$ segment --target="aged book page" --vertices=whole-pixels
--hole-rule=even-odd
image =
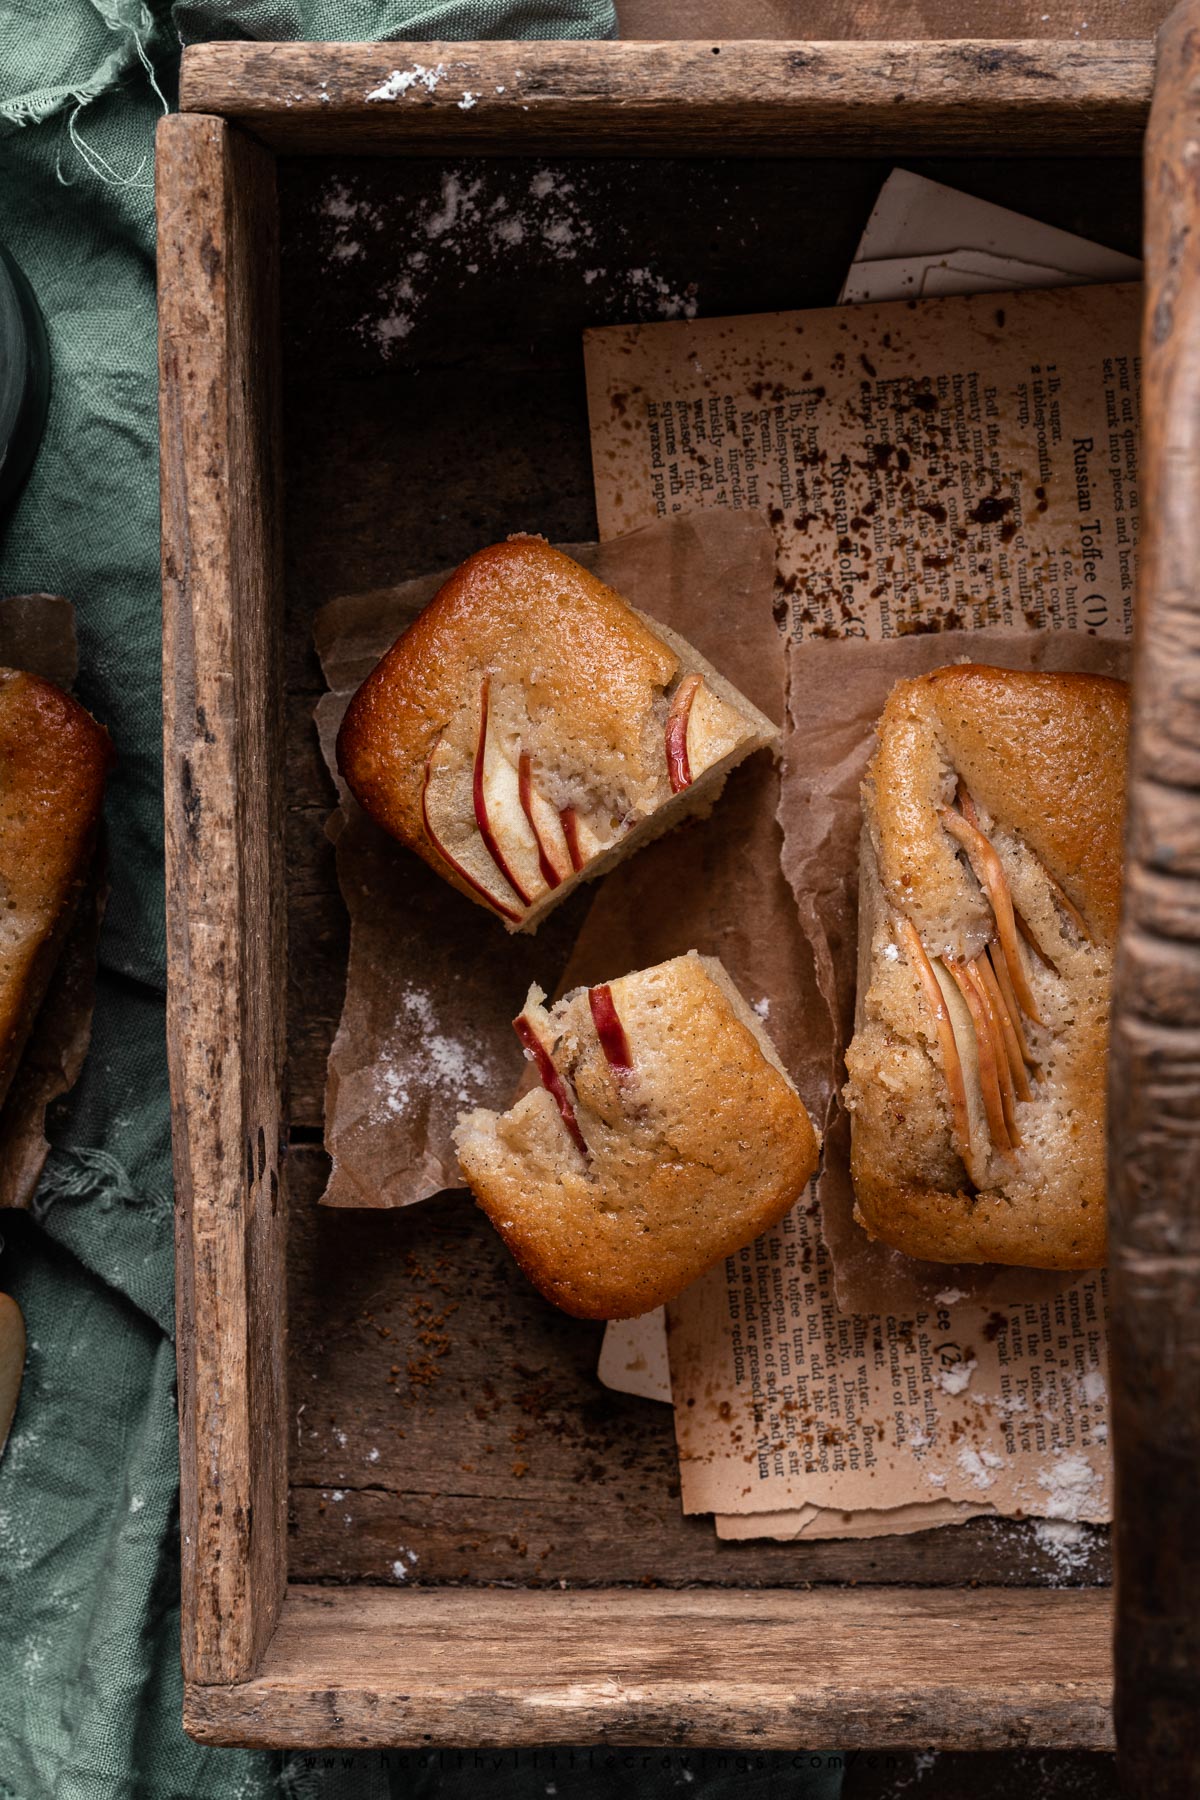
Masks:
[[[777,531],[777,610],[791,637],[893,634],[999,624],[1123,632],[1131,615],[1136,524],[1139,285],[1121,284],[832,308],[808,312],[610,328],[586,333],[585,350],[598,512],[604,538],[698,506],[763,508]]]
[[[776,614],[793,645],[788,749],[804,702],[797,671],[835,701],[848,673],[820,660],[843,639],[917,638],[932,667],[949,653],[934,633],[999,627],[1016,638],[1062,632],[1121,639],[1130,628],[1136,524],[1139,289],[1126,284],[602,330],[585,342],[601,534],[702,506],[760,506],[777,532]],[[780,1228],[702,1280],[671,1309],[670,1356],[686,1505],[690,1510],[771,1515],[807,1508],[894,1509],[934,1499],[1052,1517],[1098,1519],[1108,1514],[1103,1278],[1063,1284],[1045,1276],[1006,1276],[992,1306],[948,1277],[944,1294],[915,1293],[908,1270],[871,1267],[869,1299],[839,1295],[816,1192]],[[786,772],[781,812],[789,847],[814,794],[856,786],[870,731],[860,718],[844,765]],[[850,942],[825,947],[827,993],[835,993]]]

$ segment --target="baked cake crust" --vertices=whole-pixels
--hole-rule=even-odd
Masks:
[[[846,1058],[857,1216],[869,1232],[915,1258],[951,1262],[995,1262],[1068,1269],[1099,1267],[1106,1256],[1105,1117],[1109,997],[1120,890],[1128,700],[1125,684],[1098,676],[954,665],[895,686],[879,722],[877,749],[864,784],[856,1031]]]
[[[105,778],[114,756],[108,734],[76,701],[49,682],[32,674],[0,668],[0,921],[0,1104],[6,1096],[90,868],[99,823]]]
[[[459,567],[367,678],[349,704],[338,738],[338,766],[365,812],[469,897],[497,912],[510,929],[528,929],[582,879],[601,872],[628,850],[714,800],[727,771],[751,751],[777,740],[777,729],[681,639],[641,616],[608,586],[540,538],[518,536],[479,552]]]
[[[580,1318],[633,1317],[669,1300],[708,1268],[776,1223],[801,1195],[818,1160],[818,1137],[764,1030],[717,960],[691,953],[596,988],[577,990],[547,1012],[535,987],[521,1016],[551,1063],[540,1084],[503,1116],[481,1109],[462,1115],[456,1136],[461,1166],[476,1198],[531,1281],[554,1303]]]

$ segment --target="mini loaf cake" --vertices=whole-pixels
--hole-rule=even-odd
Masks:
[[[581,880],[593,878],[648,839],[712,805],[729,771],[747,755],[777,740],[777,728],[680,638],[636,612],[618,594],[538,537],[518,536],[475,554],[457,570],[361,686],[348,707],[338,738],[338,766],[359,803],[380,826],[419,854],[458,889],[497,914],[511,931],[530,929]]]
[[[78,703],[48,681],[34,675],[0,668],[0,1104],[5,1099],[89,871],[99,824],[105,778],[114,754],[108,734]]]
[[[959,665],[895,685],[878,726],[878,745],[863,788],[857,1020],[847,1059],[857,1217],[869,1232],[914,1258],[1079,1269],[1102,1265],[1106,1256],[1105,1093],[1110,986],[1120,890],[1128,700],[1125,684],[1100,677]]]
[[[574,991],[548,1011],[536,986],[514,1024],[542,1082],[503,1115],[480,1109],[461,1115],[456,1136],[460,1163],[473,1193],[528,1277],[549,1300],[580,1318],[634,1317],[670,1299],[711,1266],[777,1222],[799,1197],[817,1165],[818,1141],[806,1111],[760,1022],[717,960],[692,953],[600,986]]]

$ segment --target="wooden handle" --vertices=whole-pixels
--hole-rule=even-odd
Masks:
[[[1163,1800],[1200,1794],[1200,92],[1200,4],[1190,0],[1169,19],[1159,38],[1157,74],[1145,152],[1146,305],[1143,336],[1143,463],[1125,899],[1115,982],[1110,1093],[1110,1172],[1113,1422],[1116,1469],[1116,1727],[1126,1793]]]

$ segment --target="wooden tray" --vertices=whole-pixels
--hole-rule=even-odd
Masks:
[[[643,257],[714,313],[831,302],[882,176],[895,160],[1134,251],[1140,234],[1140,152],[1155,74],[1147,45],[1046,43],[212,45],[184,53],[181,112],[160,124],[158,162],[169,1015],[177,1200],[185,1726],[204,1741],[281,1746],[611,1744],[786,1746],[1106,1746],[1113,1740],[1108,1559],[1098,1553],[1069,1587],[1020,1524],[992,1522],[880,1542],[728,1545],[679,1512],[669,1409],[606,1392],[594,1378],[598,1331],[542,1306],[461,1194],[398,1214],[320,1213],[323,1070],[345,979],[345,924],[322,826],[332,798],[313,734],[312,611],[324,600],[446,565],[519,524],[562,540],[595,535],[578,331],[606,319],[580,265],[567,259],[445,280],[388,362],[372,334],[398,267],[390,224],[453,169],[504,186],[550,157],[588,204],[589,258]],[[1200,1599],[1184,1550],[1197,1458],[1197,1199],[1190,1172],[1199,994],[1199,725],[1184,653],[1200,641],[1195,455],[1200,248],[1191,150],[1200,49],[1178,18],[1164,37],[1147,164],[1149,279],[1140,612],[1146,622],[1137,675],[1129,896],[1116,1001],[1113,1190],[1120,1738],[1146,1794],[1200,1791],[1190,1741]],[[446,78],[391,105],[365,101],[391,70],[443,64]],[[361,233],[340,231],[349,181]]]

